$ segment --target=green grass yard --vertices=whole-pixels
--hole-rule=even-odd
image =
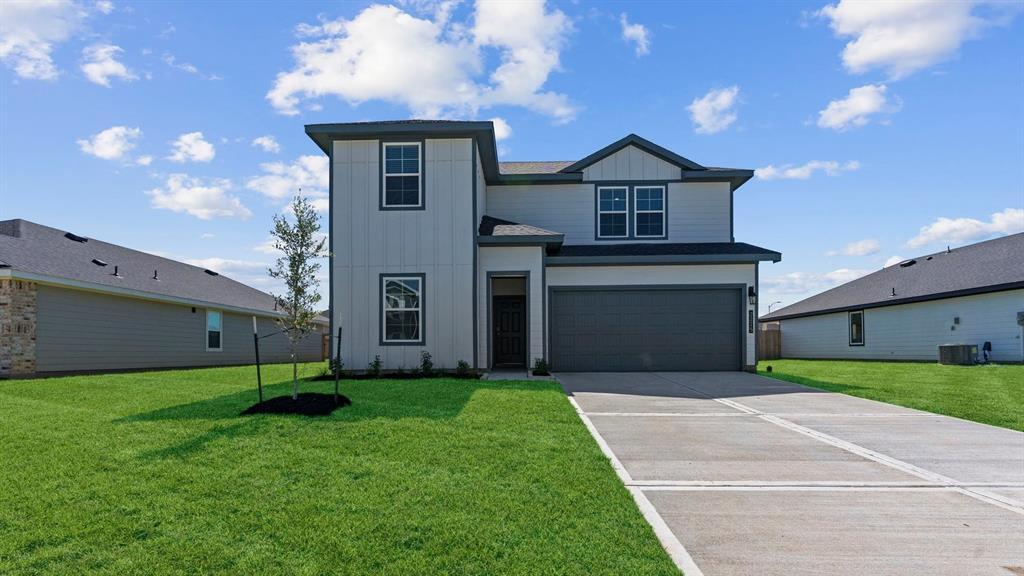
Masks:
[[[548,382],[495,382],[446,379],[343,382],[343,391],[355,404],[326,417],[237,416],[255,400],[253,367],[243,367],[0,381],[0,574],[39,574],[672,574],[677,572],[623,486],[556,384]],[[290,366],[265,366],[264,380],[274,395],[288,393]],[[303,391],[331,391],[332,382],[304,383]],[[310,376],[320,367],[304,366]]]
[[[803,360],[772,360],[759,362],[758,374],[813,387],[1017,430],[1024,431],[1024,365],[945,366],[933,363]],[[773,373],[766,373],[765,368],[769,365],[773,367]]]

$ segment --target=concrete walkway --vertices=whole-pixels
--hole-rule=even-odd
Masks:
[[[1024,576],[1024,434],[1003,429],[810,388],[745,373],[568,373],[557,375],[586,424],[609,458],[668,552],[688,576],[769,575],[843,575],[968,574]]]

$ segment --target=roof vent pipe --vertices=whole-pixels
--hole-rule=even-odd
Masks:
[[[894,287],[893,286],[891,295],[894,297],[896,296],[896,292]]]
[[[159,280],[158,275],[158,271],[156,270],[154,270],[154,273],[152,279],[157,280]]]
[[[112,275],[115,276],[119,276],[119,270],[117,265],[115,265],[114,271]]]

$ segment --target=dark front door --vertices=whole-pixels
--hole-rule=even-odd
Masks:
[[[526,367],[526,296],[494,296],[493,301],[492,334],[492,343],[495,367]]]

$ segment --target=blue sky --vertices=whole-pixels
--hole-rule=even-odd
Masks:
[[[392,4],[115,2],[7,2],[0,5],[0,218],[20,217],[124,245],[208,265],[261,288],[273,288],[262,270],[275,256],[265,248],[272,217],[298,188],[324,206],[326,162],[301,128],[306,123],[425,117],[501,119],[510,132],[499,143],[503,160],[575,160],[633,131],[702,164],[758,169],[758,176],[736,192],[736,239],[782,251],[783,263],[762,266],[762,310],[777,299],[786,304],[883,266],[888,261],[1024,230],[1024,26],[1019,3],[717,3],[569,2],[484,4],[420,0]]]

